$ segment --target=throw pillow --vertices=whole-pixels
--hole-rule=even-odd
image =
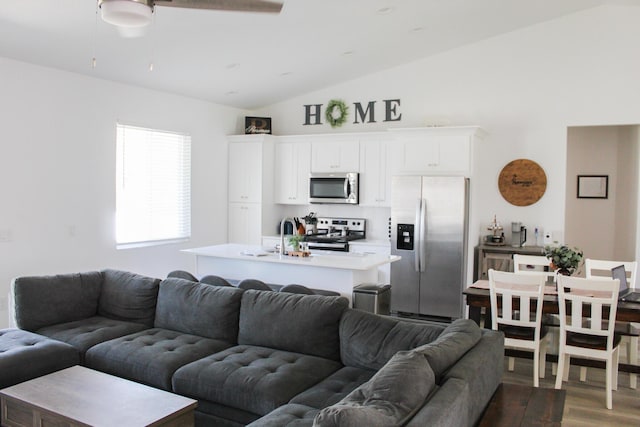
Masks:
[[[398,426],[402,425],[420,409],[435,385],[434,373],[423,355],[412,351],[397,352],[387,364],[382,367],[368,382],[363,384],[337,403],[320,411],[314,420],[313,427],[349,427],[364,426],[377,427]]]

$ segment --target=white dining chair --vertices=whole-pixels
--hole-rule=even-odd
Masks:
[[[610,279],[592,279],[558,275],[558,301],[560,317],[560,327],[558,369],[555,385],[555,389],[560,389],[563,381],[567,381],[571,356],[602,360],[606,362],[605,382],[606,390],[606,407],[612,410],[612,390],[617,389],[618,363],[620,336],[614,332],[619,290],[619,281]]]
[[[513,259],[514,273],[521,274],[541,275],[546,277],[547,282],[551,282],[555,283],[557,274],[554,270],[550,269],[550,260],[544,256],[532,255],[514,254]]]
[[[514,254],[513,259],[514,273],[519,274],[527,274],[544,276],[547,284],[555,284],[558,272],[550,268],[551,261],[546,256],[536,255]],[[549,331],[548,346],[552,349],[557,346],[558,342],[556,332],[559,327],[559,320],[556,314],[545,314],[542,320],[543,327],[552,327],[553,329]],[[552,363],[552,374],[555,375],[557,371],[557,362]]]
[[[545,281],[542,275],[531,275],[497,271],[490,268],[489,277],[492,324],[492,329],[502,331],[505,335],[505,347],[533,352],[533,381],[534,387],[539,387],[539,378],[544,378],[547,346],[546,329],[541,323]],[[509,357],[508,370],[513,370],[513,358]]]
[[[637,268],[637,262],[618,261],[606,260],[599,260],[587,258],[585,261],[586,277],[591,278],[604,277],[611,278],[611,269],[620,265],[624,265],[628,280],[628,284],[630,288],[635,288]],[[626,346],[627,360],[630,365],[638,365],[638,355],[639,333],[640,325],[636,323],[628,323],[616,322],[616,330],[622,337],[622,344]],[[629,377],[630,388],[637,389],[637,374],[630,372]],[[586,381],[586,367],[581,367],[581,381]]]

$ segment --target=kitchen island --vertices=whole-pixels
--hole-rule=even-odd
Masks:
[[[338,292],[351,301],[353,287],[363,283],[376,283],[378,276],[378,266],[397,261],[401,257],[364,253],[348,253],[324,251],[313,251],[309,257],[297,257],[271,252],[262,247],[238,244],[224,244],[183,250],[183,252],[195,254],[195,272],[198,277],[211,274],[229,279],[240,280],[249,278],[280,285],[298,284],[313,288]]]

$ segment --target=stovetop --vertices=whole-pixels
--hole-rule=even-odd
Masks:
[[[366,219],[358,218],[318,218],[317,229],[317,233],[305,235],[305,241],[312,242],[339,243],[362,239],[366,239]]]

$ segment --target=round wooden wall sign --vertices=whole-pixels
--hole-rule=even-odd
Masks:
[[[547,180],[545,172],[536,162],[526,159],[517,159],[507,164],[500,173],[498,181],[499,190],[505,200],[514,205],[519,206],[528,206],[537,202],[544,194],[546,190]]]

